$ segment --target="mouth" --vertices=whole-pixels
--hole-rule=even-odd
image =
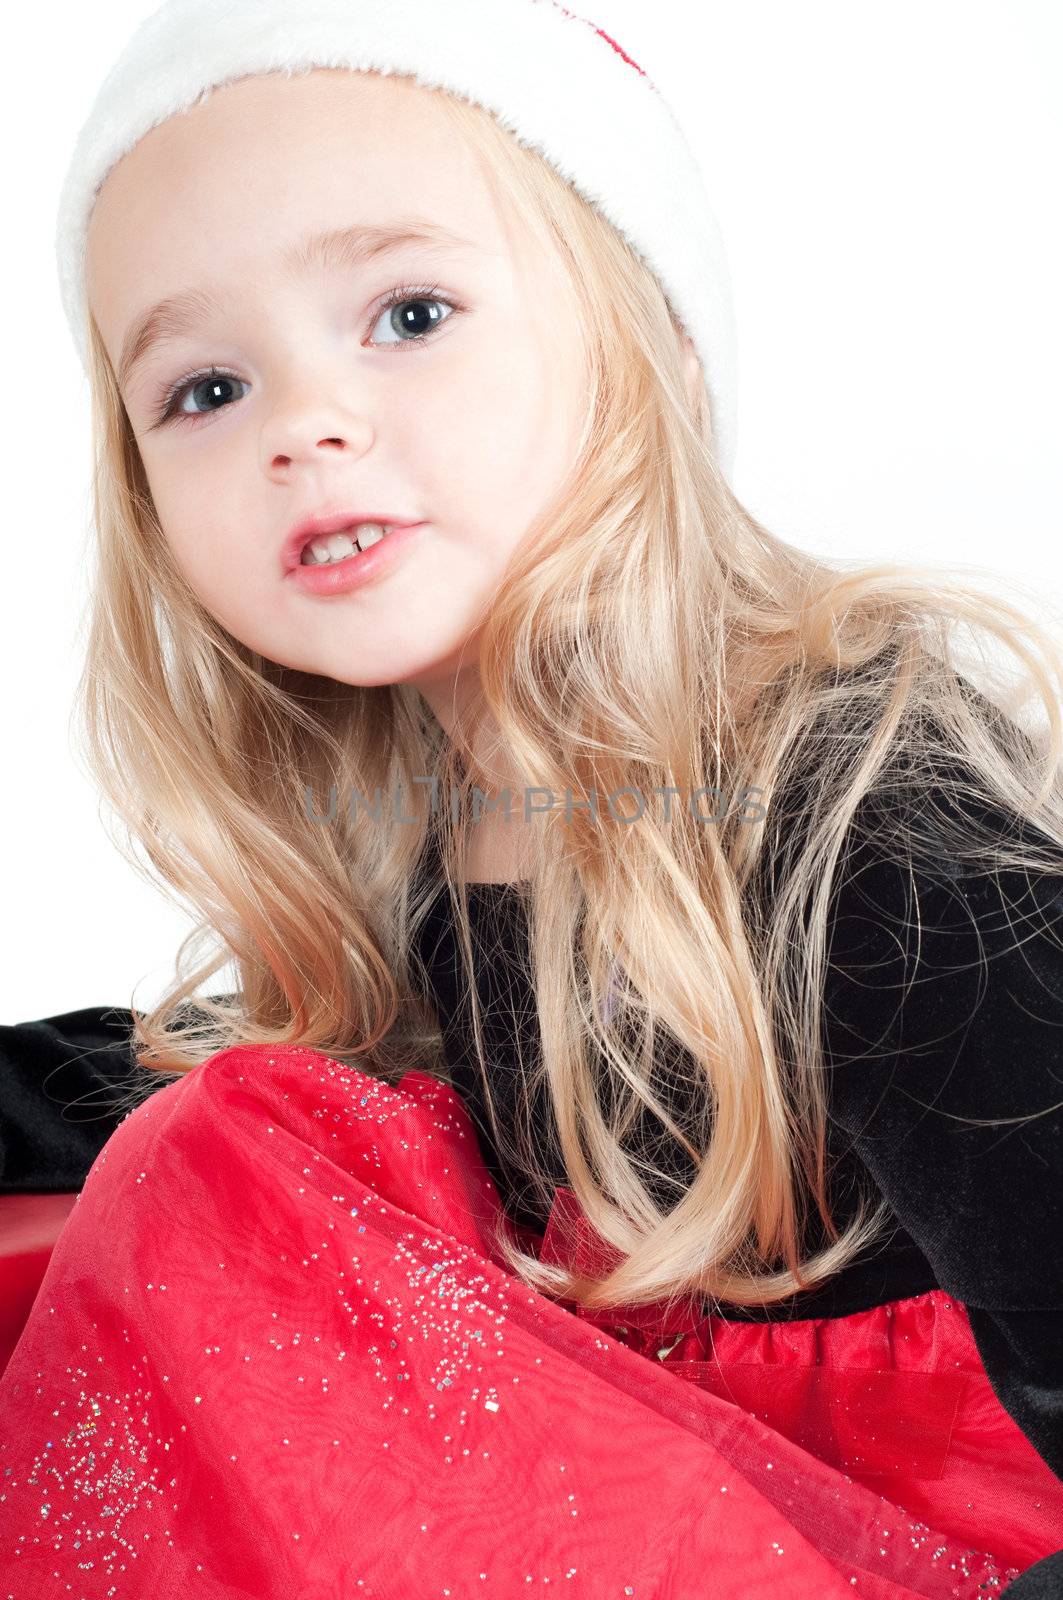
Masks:
[[[372,523],[353,524],[327,536],[318,536],[306,543],[300,555],[300,564],[305,566],[338,564],[357,553],[362,553],[386,537],[393,531],[390,525]]]
[[[285,581],[306,595],[324,599],[346,595],[358,590],[374,588],[403,564],[407,548],[421,540],[426,525],[422,523],[390,524],[390,532],[381,532],[379,524],[376,536],[363,551],[357,539],[351,539],[351,526],[326,534],[316,533],[304,546],[312,560],[299,559],[285,572]],[[320,560],[322,538],[327,541],[324,560]]]
[[[298,567],[327,567],[350,559],[368,550],[397,531],[417,524],[401,518],[385,514],[357,514],[339,512],[334,514],[309,518],[298,525],[287,538],[282,557],[284,571],[289,572]]]

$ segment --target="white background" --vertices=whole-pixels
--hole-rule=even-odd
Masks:
[[[1063,360],[1061,188],[1063,13],[1057,0],[802,0],[661,1],[569,0],[616,37],[670,100],[700,156],[729,251],[739,330],[737,495],[770,530],[821,555],[973,565],[1001,590],[1041,606],[1042,621],[1063,617]],[[129,867],[106,836],[100,802],[75,755],[70,714],[81,657],[84,563],[89,531],[87,388],[57,298],[52,247],[55,204],[72,145],[103,74],[149,5],[137,0],[59,1],[14,12],[4,39],[9,69],[0,111],[6,177],[3,273],[6,367],[3,392],[7,566],[2,588],[4,959],[0,966],[0,1022],[11,1023],[87,1005],[147,1005],[160,993],[190,919]]]

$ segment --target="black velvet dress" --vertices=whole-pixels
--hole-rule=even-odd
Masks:
[[[886,1237],[824,1288],[766,1308],[715,1307],[734,1325],[836,1322],[943,1290],[962,1302],[995,1396],[1058,1480],[1063,1472],[1063,875],[970,874],[949,858],[916,873],[856,827],[832,903],[824,1028],[829,1070],[831,1189],[836,1219],[844,1221],[860,1182],[886,1197],[894,1222]],[[0,1027],[0,1192],[76,1191],[124,1113],[114,1092],[138,1072],[130,1056],[131,1013],[101,1005]],[[504,1114],[518,1092],[516,1036],[526,1060],[536,1049],[537,1021],[525,963],[526,912],[521,885],[471,885],[476,967],[494,1095]],[[441,1026],[450,1077],[475,1121],[485,1160],[508,1212],[522,1225],[541,1229],[549,1218],[533,1206],[520,1176],[494,1148],[458,981],[458,965],[446,894],[441,891],[418,941]],[[1023,1600],[1063,1594],[1063,1551],[1038,1561],[1007,1588]],[[548,1104],[535,1107],[535,1128],[560,1186],[565,1182]],[[1036,1120],[981,1128],[965,1120],[1024,1117],[1035,1111]]]

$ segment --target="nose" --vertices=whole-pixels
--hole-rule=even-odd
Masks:
[[[372,425],[366,417],[358,414],[334,394],[324,399],[319,383],[312,387],[289,390],[283,398],[279,398],[263,425],[261,435],[261,455],[263,470],[270,476],[290,476],[293,468],[318,464],[329,458],[362,455],[372,442]]]

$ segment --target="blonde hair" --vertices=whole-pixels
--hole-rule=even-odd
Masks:
[[[694,1292],[735,1304],[773,1303],[834,1276],[875,1238],[886,1213],[866,1205],[842,1233],[827,1210],[821,1016],[830,896],[847,832],[865,795],[904,785],[894,844],[900,857],[932,855],[914,820],[925,796],[956,855],[975,865],[1058,869],[1063,849],[1060,714],[1063,662],[1047,633],[1011,605],[896,563],[847,570],[786,545],[742,508],[715,464],[706,394],[687,395],[678,323],[655,276],[604,218],[483,109],[436,90],[514,218],[551,252],[583,315],[589,384],[586,424],[570,479],[528,533],[490,606],[480,652],[483,700],[507,757],[532,785],[575,797],[570,813],[547,812],[528,888],[530,963],[543,1049],[524,1075],[548,1086],[569,1187],[619,1263],[599,1279],[545,1264],[505,1235],[497,1243],[511,1269],[536,1290],[590,1307],[650,1303]],[[416,692],[405,685],[357,688],[275,664],[233,638],[200,604],[171,559],[107,354],[90,316],[99,564],[79,704],[93,772],[128,832],[121,846],[142,872],[134,847],[201,919],[178,953],[173,984],[156,1007],[135,1017],[140,1065],[179,1075],[232,1043],[307,1045],[393,1083],[411,1066],[447,1075],[414,936],[438,884],[417,871],[434,841],[467,965],[472,961],[466,892],[459,880],[475,777]],[[1048,717],[1028,730],[968,687],[955,662],[962,629],[1014,652]],[[413,795],[427,774],[461,797],[456,824],[444,827],[446,811],[410,825],[341,809],[327,828],[311,819],[310,794]],[[623,1138],[641,1108],[682,1143],[696,1176],[668,1209],[650,1191],[675,1179],[634,1159]],[[687,1052],[691,1119],[680,1128],[655,1084],[662,1039]],[[762,826],[739,804],[712,827],[667,798],[708,788],[767,806]],[[526,1128],[501,1126],[492,1108],[495,1137],[547,1198],[553,1189]],[[1039,826],[1040,846],[972,825],[970,802],[1002,808]],[[772,800],[800,771],[814,771],[797,848]],[[577,802],[633,788],[644,800],[637,824]],[[767,914],[748,889],[766,861],[787,864]],[[232,959],[239,977],[236,997],[202,998],[200,987]],[[804,1259],[801,1240],[812,1202],[827,1228],[828,1246]],[[478,1001],[466,966],[477,1051],[491,1104]],[[598,1097],[603,1062],[611,1107]]]

